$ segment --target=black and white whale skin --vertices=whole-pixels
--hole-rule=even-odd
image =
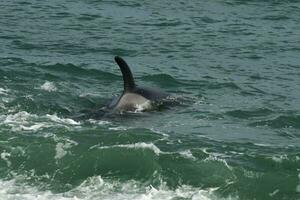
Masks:
[[[116,55],[115,60],[119,67],[122,73],[124,85],[124,89],[122,94],[118,97],[112,100],[107,107],[115,111],[138,111],[136,110],[142,111],[151,109],[154,103],[158,103],[162,101],[167,98],[169,94],[163,92],[155,89],[142,87],[136,85],[130,69],[126,62],[120,57]]]

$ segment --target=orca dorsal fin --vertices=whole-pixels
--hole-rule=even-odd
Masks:
[[[135,87],[135,83],[130,69],[126,62],[120,57],[119,56],[115,56],[115,60],[117,64],[118,64],[122,73],[124,84],[124,92],[132,91]]]

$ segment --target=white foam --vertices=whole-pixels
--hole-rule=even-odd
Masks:
[[[5,105],[1,102],[0,103],[0,108],[2,109],[6,109]]]
[[[273,192],[269,193],[269,196],[272,197],[276,195],[280,190],[278,189],[274,190]]]
[[[263,143],[254,143],[254,145],[259,146],[265,147],[269,147],[273,145],[269,144]]]
[[[63,158],[66,154],[67,156],[68,150],[69,149],[73,147],[71,146],[78,145],[78,143],[74,141],[70,140],[67,140],[63,142],[58,142],[56,145],[56,153],[54,158],[57,160]]]
[[[21,111],[19,112],[14,114],[2,115],[0,117],[0,124],[2,120],[2,123],[11,127],[13,131],[32,131],[34,132],[44,128],[59,126],[76,126],[80,125],[80,122],[77,122],[72,119],[66,118],[61,118],[56,115],[52,115],[48,114],[43,116],[39,116],[35,114],[31,114],[25,111]]]
[[[155,133],[159,134],[165,137],[169,137],[169,135],[161,131],[156,129],[157,128],[151,128],[150,130]]]
[[[22,181],[22,176],[8,181],[4,181],[0,180],[0,199],[11,200],[29,200],[33,199],[38,200],[97,200],[157,200],[165,199],[164,200],[180,199],[203,200],[217,200],[226,199],[217,197],[214,193],[217,188],[213,188],[203,189],[186,185],[183,185],[175,189],[171,189],[166,186],[166,184],[162,184],[158,187],[154,187],[151,185],[144,185],[136,181],[129,181],[123,182],[112,180],[104,180],[99,176],[95,176],[86,179],[84,182],[77,187],[69,191],[61,193],[54,193],[48,190],[44,191],[35,186],[26,185],[26,182]],[[238,199],[236,198],[228,197],[227,200],[234,199]]]
[[[92,146],[90,149],[96,148],[101,149],[120,148],[124,148],[141,149],[149,149],[153,151],[156,155],[158,155],[163,152],[156,146],[152,143],[148,143],[140,142],[141,143],[127,144],[114,145],[108,146],[103,146],[95,145],[97,146]]]
[[[298,193],[300,193],[300,183],[298,186],[297,184],[296,191]]]
[[[185,158],[191,159],[192,160],[196,160],[196,158],[195,158],[190,150],[184,150],[186,151],[182,151],[178,153]]]
[[[5,151],[1,153],[0,156],[2,160],[6,161],[8,167],[12,166],[11,165],[11,163],[8,158],[9,156],[10,158],[11,154]]]
[[[296,192],[299,193],[300,193],[300,172],[298,175],[299,183],[296,187]]]
[[[48,114],[46,116],[51,120],[58,123],[73,125],[80,125],[80,122],[74,121],[73,119],[65,118],[59,118],[56,114],[52,115]]]
[[[46,127],[46,124],[41,122],[35,123],[31,122],[35,119],[39,117],[38,116],[34,114],[30,114],[25,111],[22,111],[14,114],[2,115],[1,118],[4,118],[3,124],[5,124],[11,127],[13,131],[23,131],[21,130],[30,131],[36,131],[42,128]]]
[[[129,128],[122,126],[118,126],[120,127],[109,127],[109,130],[114,130],[115,131],[122,130],[126,130]]]
[[[57,89],[54,83],[52,82],[46,81],[43,85],[42,84],[40,88],[43,90],[50,92],[56,91]]]
[[[288,159],[287,155],[281,155],[277,156],[274,156],[273,155],[272,160],[276,162],[281,163],[285,160],[289,160]]]
[[[225,159],[217,157],[217,156],[211,153],[209,153],[209,157],[205,158],[204,161],[205,162],[211,161],[215,161],[223,163],[228,169],[232,171],[232,167],[228,165],[228,164]]]
[[[0,88],[0,94],[4,95],[8,95],[6,94],[9,92],[11,91],[8,89]]]
[[[91,124],[104,125],[111,124],[111,122],[102,120],[98,120],[90,119],[87,121],[91,123]]]
[[[13,114],[8,114],[5,118],[4,123],[7,124],[15,123],[19,124],[22,123],[26,123],[27,121],[30,117],[37,117],[37,115],[29,114],[29,113],[25,111],[23,111]]]
[[[16,129],[14,130],[18,130],[33,131],[34,132],[42,128],[48,127],[47,125],[43,123],[38,123],[40,124],[35,124],[31,126],[28,126],[20,125],[20,129]]]

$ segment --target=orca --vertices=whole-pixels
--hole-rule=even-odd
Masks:
[[[123,92],[120,96],[115,98],[108,104],[108,108],[114,111],[121,111],[119,112],[128,111],[140,111],[151,110],[156,103],[159,104],[170,95],[166,93],[156,89],[143,87],[136,85],[131,71],[129,67],[125,61],[119,56],[115,56],[115,61],[118,65],[121,71],[123,77],[124,87]]]

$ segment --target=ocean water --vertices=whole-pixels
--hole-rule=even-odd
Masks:
[[[141,200],[159,199],[172,200],[266,200],[270,199],[300,200],[300,1],[296,0],[215,0],[163,1],[127,0],[122,1],[88,0],[60,1],[15,0],[0,1],[0,200],[38,199],[73,200],[122,200],[126,199]],[[172,94],[177,104],[148,112],[127,113],[106,117],[93,117],[77,118],[73,116],[86,115],[104,106],[112,97],[121,93],[123,86],[121,74],[113,59],[115,55],[122,56],[130,65],[137,83],[141,85],[158,88]]]

